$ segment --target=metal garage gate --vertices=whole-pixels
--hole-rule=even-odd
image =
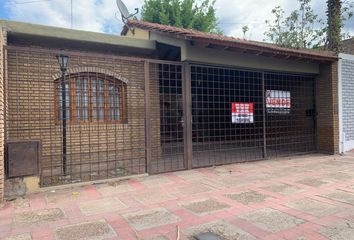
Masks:
[[[191,68],[193,131],[193,167],[209,166],[237,162],[255,160],[264,158],[263,125],[264,127],[263,106],[262,73],[253,71],[243,71],[226,68],[209,67],[193,65]],[[248,121],[240,116],[240,119],[233,119],[232,114],[233,103],[244,107],[247,103],[252,103],[254,113],[253,120]],[[241,122],[239,124],[233,123],[233,120]]]
[[[199,167],[249,161],[281,156],[286,156],[314,151],[316,146],[315,141],[315,115],[314,76],[279,73],[272,73],[256,71],[198,65],[191,65],[192,125],[192,167]]]

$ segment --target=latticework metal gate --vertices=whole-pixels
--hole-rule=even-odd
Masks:
[[[242,71],[233,69],[194,65],[191,67],[193,119],[193,166],[198,167],[261,159],[264,157],[263,152],[263,125],[264,121],[263,116],[262,73],[253,71]],[[252,103],[254,110],[254,122],[237,124],[232,122],[232,103]]]
[[[198,65],[191,65],[191,85],[193,121],[192,125],[193,151],[192,163],[193,167],[198,167],[256,160],[311,152],[316,149],[315,138],[315,116],[314,77],[300,74],[272,73],[249,70],[242,70],[225,67],[217,67]]]
[[[183,65],[174,63],[162,62],[150,62],[149,64],[150,80],[149,90],[150,94],[150,111],[149,115],[151,132],[154,137],[150,138],[152,142],[151,147],[151,161],[149,161],[150,173],[158,173],[167,172],[185,169],[186,167],[184,159],[184,143],[185,136],[184,125],[185,118],[184,109],[184,104]]]
[[[266,139],[267,153],[268,157],[272,158],[280,156],[287,156],[304,153],[312,152],[316,150],[316,144],[315,97],[315,82],[313,76],[295,74],[275,73],[264,73],[265,82],[266,98],[271,100],[277,99],[276,94],[281,95],[286,102],[286,107],[277,107],[275,103],[267,103],[266,108]]]

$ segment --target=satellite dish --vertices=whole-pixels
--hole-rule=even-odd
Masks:
[[[133,17],[139,13],[139,9],[137,8],[135,8],[135,13],[131,14],[129,13],[128,9],[125,4],[124,4],[122,0],[116,0],[117,5],[119,10],[121,14],[122,20],[125,25],[127,25],[128,20],[129,20]]]
[[[130,15],[130,14],[126,6],[123,2],[122,0],[116,0],[117,5],[120,12],[122,16],[122,18],[127,19],[129,19]]]

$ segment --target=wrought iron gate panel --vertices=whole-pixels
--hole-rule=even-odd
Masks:
[[[152,137],[151,140],[151,152],[150,173],[158,173],[167,172],[185,169],[184,152],[184,122],[183,99],[183,69],[182,64],[153,62],[150,61],[150,120]]]
[[[145,154],[144,75],[144,61],[107,55],[93,54],[86,54],[75,52],[63,52],[70,57],[65,86],[67,115],[66,140],[66,164],[63,160],[63,132],[62,97],[60,72],[56,56],[59,51],[13,47],[8,47],[7,61],[8,83],[6,87],[8,104],[6,118],[7,123],[6,136],[6,141],[27,140],[40,140],[42,147],[42,156],[40,164],[40,186],[47,186],[140,174],[146,173]]]
[[[193,167],[200,167],[255,160],[264,158],[263,123],[263,106],[262,73],[255,71],[246,71],[227,68],[215,67],[196,65],[192,65],[191,70],[193,130]],[[246,116],[238,115],[242,118],[233,121],[232,114],[233,105],[239,107],[253,105],[253,120],[241,119]]]
[[[316,150],[316,145],[315,116],[316,114],[314,85],[315,83],[314,76],[308,75],[291,74],[283,73],[265,73],[265,87],[267,103],[266,110],[267,153],[270,158],[281,156],[288,156],[292,155],[312,152]],[[269,104],[269,100],[286,102],[282,104]]]

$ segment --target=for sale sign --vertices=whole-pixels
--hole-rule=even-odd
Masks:
[[[267,112],[270,113],[280,113],[286,114],[290,113],[291,105],[291,95],[290,91],[271,90],[267,90],[266,93],[266,104]]]
[[[254,123],[254,103],[247,103],[233,102],[232,105],[232,123],[238,123],[236,124],[245,123]]]

